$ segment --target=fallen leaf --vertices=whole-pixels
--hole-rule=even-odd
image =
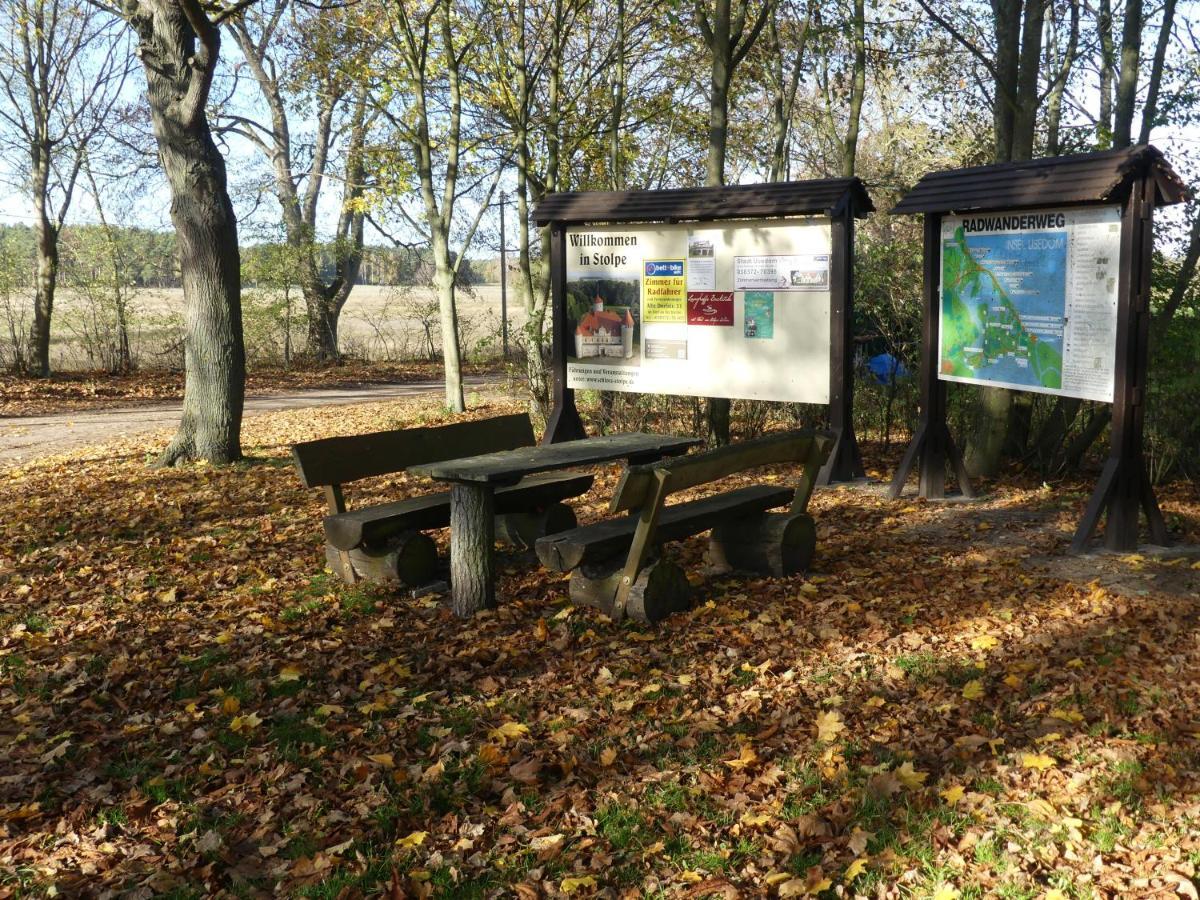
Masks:
[[[946,803],[953,806],[959,802],[964,795],[964,789],[958,785],[954,785],[939,792],[939,796],[941,796]]]
[[[492,739],[504,743],[510,740],[516,740],[528,734],[529,730],[528,726],[514,721],[508,721],[493,729],[489,734]]]
[[[195,843],[196,850],[202,853],[214,853],[220,849],[223,844],[222,836],[216,831],[210,829],[197,839]]]
[[[1036,754],[1024,753],[1021,757],[1021,763],[1024,768],[1036,769],[1042,771],[1056,766],[1056,760],[1051,756],[1044,754]]]
[[[851,882],[861,874],[866,868],[868,860],[860,857],[854,860],[847,868],[843,875],[843,881],[847,883]]]
[[[924,783],[928,777],[928,773],[915,770],[912,765],[911,761],[905,761],[894,773],[898,781],[905,787],[911,790],[919,789]]]
[[[593,888],[597,886],[597,882],[594,876],[589,875],[574,877],[568,877],[563,879],[560,884],[560,890],[565,894],[572,894],[584,888]]]
[[[738,757],[724,761],[724,764],[734,769],[740,769],[748,767],[758,761],[758,756],[755,750],[751,744],[745,742],[742,747]]]
[[[238,716],[231,720],[229,727],[235,733],[240,733],[252,731],[260,725],[262,720],[256,713],[251,712],[249,714]]]
[[[840,734],[846,730],[843,718],[837,711],[831,711],[818,715],[816,719],[817,739],[827,743],[835,741]]]
[[[525,784],[535,784],[538,780],[538,774],[541,768],[541,761],[535,757],[529,757],[511,766],[508,771],[511,776],[518,781]]]

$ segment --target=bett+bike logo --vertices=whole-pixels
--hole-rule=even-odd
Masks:
[[[669,260],[667,261],[646,261],[644,264],[644,275],[654,277],[683,277],[684,263],[678,260]]]

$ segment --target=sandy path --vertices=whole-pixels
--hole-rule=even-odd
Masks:
[[[172,402],[88,411],[75,411],[44,416],[0,417],[0,467],[20,464],[44,455],[54,454],[116,438],[173,427],[178,423],[181,413],[181,402]],[[282,410],[333,405],[346,405],[415,396],[443,391],[442,381],[420,381],[405,383],[366,385],[344,388],[322,389],[246,397],[245,416]],[[495,383],[495,376],[467,376],[463,383],[473,386]]]

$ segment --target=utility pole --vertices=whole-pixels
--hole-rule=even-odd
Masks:
[[[499,198],[500,220],[500,273],[502,336],[502,353],[505,360],[509,359],[509,349],[507,311],[507,275],[506,252],[505,213],[506,193],[502,190]]]

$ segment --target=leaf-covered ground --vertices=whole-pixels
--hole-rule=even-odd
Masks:
[[[47,379],[0,374],[0,416],[30,416],[177,400],[183,397],[183,372],[169,370],[144,370],[126,375],[113,375],[103,372],[61,372]],[[307,389],[330,389],[381,383],[399,383],[442,379],[441,364],[416,362],[392,363],[349,360],[337,366],[253,369],[247,375],[247,392],[251,394],[270,394]],[[464,370],[471,375],[499,372],[499,366],[468,364]]]
[[[876,489],[819,491],[820,558],[809,576],[776,580],[701,574],[702,538],[672,548],[696,576],[697,608],[652,629],[618,625],[566,603],[565,582],[517,556],[504,557],[500,609],[462,623],[435,598],[344,587],[321,571],[319,496],[301,489],[286,457],[291,441],[440,419],[440,412],[407,402],[259,416],[246,427],[251,462],[226,469],[147,470],[148,444],[111,446],[0,474],[0,895],[257,896],[763,896],[1102,897],[1195,894],[1200,850],[1200,643],[1196,555],[1062,557],[1089,486],[1000,483],[977,505],[887,502]],[[1165,515],[1185,542],[1200,540],[1200,496],[1188,485],[1162,492]],[[605,468],[580,517],[596,517],[617,473]],[[413,487],[397,477],[352,493],[352,499],[390,496]],[[514,409],[495,402],[478,416]]]

